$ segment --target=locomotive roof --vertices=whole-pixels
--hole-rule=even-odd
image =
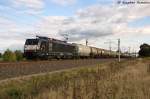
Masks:
[[[68,43],[65,41],[54,39],[52,37],[51,41],[57,43],[67,45],[72,46],[76,46],[70,43]]]
[[[66,41],[58,40],[59,39],[50,38],[42,36],[36,36],[36,38],[41,39],[49,40],[58,42],[62,42],[66,43]]]

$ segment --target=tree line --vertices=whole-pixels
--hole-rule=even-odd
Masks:
[[[3,53],[4,54],[0,53],[0,57],[2,61],[14,61],[12,62],[16,61],[19,61],[24,60],[23,54],[24,53],[19,50],[13,51],[12,51],[8,49]]]
[[[0,60],[3,61],[21,61],[25,59],[23,56],[23,52],[19,50],[13,51],[12,51],[8,49],[3,53],[4,54],[0,53]],[[150,57],[150,45],[145,43],[141,45],[140,48],[138,55],[139,53],[139,57]]]

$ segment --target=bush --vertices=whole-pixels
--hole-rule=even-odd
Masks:
[[[17,62],[18,61],[24,60],[23,59],[23,54],[20,50],[16,50],[15,53]]]
[[[10,99],[21,99],[22,95],[22,94],[21,90],[16,87],[14,87],[10,88],[7,92],[7,96],[8,95]]]
[[[4,52],[3,56],[3,60],[6,61],[16,61],[16,57],[15,53],[14,53],[8,49]]]

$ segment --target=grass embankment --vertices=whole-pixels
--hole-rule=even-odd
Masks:
[[[149,59],[144,59],[146,60],[140,59],[142,60],[136,60],[126,61],[119,63],[112,62],[111,64],[103,65],[99,65],[92,68],[82,68],[68,71],[64,72],[60,72],[33,77],[27,79],[23,79],[19,80],[9,81],[0,85],[0,99],[150,99],[150,64]]]

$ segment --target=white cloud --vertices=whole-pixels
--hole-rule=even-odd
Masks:
[[[0,17],[0,29],[1,27],[0,34],[0,47],[1,45],[0,51],[2,51],[2,52],[8,48],[13,49],[21,49],[22,51],[24,43],[26,38],[28,38],[32,36],[33,35],[35,34],[28,34],[31,33],[35,33],[33,32],[34,28],[34,27],[27,26],[18,24],[14,21],[4,17]]]
[[[138,19],[143,18],[147,16],[150,16],[150,6],[148,5],[109,5],[109,6],[97,4],[83,9],[80,9],[75,15],[71,17],[59,16],[51,16],[43,17],[39,22],[37,27],[39,32],[42,33],[47,36],[52,37],[56,37],[61,38],[61,34],[68,33],[69,33],[70,42],[71,41],[83,41],[86,39],[92,40],[97,39],[97,41],[92,43],[94,44],[92,45],[99,45],[99,42],[104,42],[103,37],[109,37],[115,39],[120,38],[124,40],[124,41],[130,41],[128,42],[129,44],[131,39],[132,42],[132,36],[139,35],[139,34],[148,35],[150,34],[149,26],[137,27],[136,28],[127,26],[129,23],[137,20]],[[134,46],[138,43],[134,42],[134,43]],[[135,47],[138,48],[139,44]]]
[[[90,6],[86,8],[78,10],[76,14],[71,17],[63,16],[45,16],[41,17],[38,22],[35,23],[36,26],[27,26],[19,25],[12,21],[5,19],[1,19],[0,17],[0,28],[4,28],[0,32],[1,40],[7,38],[12,39],[12,42],[17,40],[21,42],[24,42],[25,38],[32,36],[37,34],[38,35],[46,36],[54,38],[62,39],[61,35],[65,33],[69,33],[69,40],[71,41],[82,42],[86,40],[84,39],[89,39],[90,44],[95,46],[107,48],[107,45],[102,44],[107,38],[111,38],[115,39],[120,38],[125,41],[127,41],[123,44],[128,47],[128,44],[132,42],[132,37],[140,34],[145,35],[150,35],[150,29],[149,31],[150,26],[146,26],[137,28],[131,27],[128,26],[129,23],[138,19],[148,16],[150,16],[150,6],[148,5],[115,5],[117,4],[109,5],[101,5],[97,4],[97,5]],[[27,7],[35,9],[40,9],[43,7],[34,7],[30,5],[31,6],[25,6]],[[137,48],[138,48],[139,44],[139,42],[135,42],[133,45]],[[11,42],[8,46],[13,45]],[[8,34],[12,32],[12,36]],[[34,4],[38,5],[38,2]],[[4,42],[7,40],[3,41],[5,40],[1,41]]]
[[[92,23],[86,19],[87,20],[81,20],[77,18],[78,19],[74,18],[69,18],[64,16],[58,17],[59,16],[54,17],[50,16],[48,17],[44,17],[43,20],[42,20],[38,23],[37,28],[40,30],[37,30],[41,33],[45,33],[48,37],[49,36],[55,37],[62,38],[60,37],[62,34],[69,33],[70,39],[71,41],[80,40],[87,38],[91,38],[107,35],[111,34],[111,29],[107,30],[104,29],[103,24],[96,24],[92,25]],[[106,23],[105,26],[107,25],[109,27]]]
[[[11,2],[15,5],[13,6],[19,7],[23,6],[34,9],[40,9],[44,7],[44,3],[43,0],[14,0]]]
[[[115,5],[107,6],[99,5],[95,5],[84,9],[80,10],[72,17],[67,17],[63,16],[57,17],[59,16],[53,16],[43,17],[43,18],[38,24],[39,31],[48,33],[49,32],[59,35],[59,32],[66,33],[70,33],[70,38],[73,40],[79,40],[87,38],[93,38],[98,37],[115,34],[117,33],[121,34],[126,33],[144,33],[144,31],[147,31],[148,34],[148,29],[144,29],[147,27],[137,29],[129,27],[128,28],[128,23],[133,21],[139,18],[146,17],[144,16],[149,16],[150,14],[148,11],[150,10],[150,7],[146,6],[136,6],[138,5],[132,6],[119,6]]]
[[[21,40],[25,34],[22,34],[28,32],[28,31],[32,31],[34,27],[27,26],[18,24],[14,21],[7,18],[1,17],[0,20],[0,28],[1,28],[0,32],[0,36],[1,38],[0,39],[6,39],[7,37],[8,40],[13,39],[18,39],[19,40],[20,39]]]
[[[76,3],[76,0],[51,0],[52,2],[58,5],[64,6],[71,5]]]
[[[12,0],[11,3],[12,3],[12,7],[16,8],[17,10],[23,12],[31,14],[37,14],[41,12],[41,11],[45,6],[44,0]]]

